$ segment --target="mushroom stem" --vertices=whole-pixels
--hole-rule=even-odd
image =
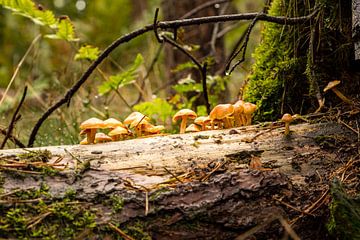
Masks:
[[[95,140],[95,137],[97,129],[93,128],[87,133],[87,138],[88,144],[93,144]]]
[[[290,122],[285,122],[285,133],[284,131],[285,136],[289,135],[290,131],[290,127],[288,126],[290,126]]]
[[[229,118],[227,117],[225,117],[224,120],[224,124],[225,128],[231,128],[232,126],[232,125]]]
[[[235,125],[235,127],[240,127],[241,125],[241,118],[240,113],[234,113]]]
[[[187,120],[187,116],[183,116],[180,127],[180,134],[186,133],[185,132]]]
[[[252,121],[251,116],[252,115],[246,114],[244,116],[246,120],[245,125],[247,126],[251,125]]]
[[[341,100],[350,105],[351,105],[353,104],[351,100],[349,99],[339,91],[339,90],[334,87],[334,88],[331,89]]]

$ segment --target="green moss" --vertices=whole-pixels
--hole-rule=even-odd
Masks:
[[[142,222],[138,221],[135,222],[124,227],[124,232],[130,236],[137,240],[150,240],[152,239],[150,235],[144,229],[146,228],[146,224]]]
[[[74,193],[67,193],[63,199],[54,199],[49,192],[49,187],[43,183],[39,188],[37,188],[22,191],[18,191],[6,198],[2,199],[7,204],[0,204],[0,234],[0,238],[5,238],[28,239],[32,238],[51,239],[72,239],[86,229],[91,231],[97,227],[95,211],[86,207],[81,204],[76,202],[72,202],[70,198],[74,198]]]
[[[112,208],[114,212],[119,212],[123,209],[124,205],[124,200],[120,196],[116,196],[115,195],[111,196]]]
[[[330,219],[327,225],[329,232],[338,237],[338,239],[350,240],[351,239],[360,239],[360,196],[353,198],[347,195],[344,190],[339,180],[335,179],[331,187],[331,191],[332,201],[330,205]]]
[[[272,23],[264,23],[262,34],[262,41],[254,53],[255,62],[252,68],[252,73],[244,90],[244,100],[258,104],[258,110],[255,117],[256,120],[274,120],[279,119],[280,115],[286,112],[304,114],[315,111],[318,106],[316,94],[322,94],[322,90],[330,80],[341,79],[345,82],[351,80],[349,74],[351,67],[351,54],[353,54],[351,39],[351,1],[320,0],[307,2],[300,2],[288,0],[273,0],[268,15],[294,17],[303,16],[312,12],[315,2],[320,12],[310,21],[292,26]],[[331,102],[332,98],[339,102],[332,94],[326,94],[327,104]],[[354,91],[353,87],[348,91]],[[313,38],[310,33],[314,33]]]

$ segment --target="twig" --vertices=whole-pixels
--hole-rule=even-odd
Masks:
[[[227,160],[224,160],[221,164],[217,164],[219,165],[215,167],[208,175],[204,176],[201,180],[202,182],[208,180],[213,173],[214,173],[219,169],[224,166],[227,162]]]
[[[210,1],[206,2],[203,4],[196,7],[181,17],[179,18],[181,19],[185,19],[192,16],[200,11],[209,7],[211,7],[215,5],[216,4],[220,4],[229,2],[232,0],[212,0],[214,1]]]
[[[287,203],[283,201],[282,200],[275,197],[273,197],[273,199],[286,206],[287,207],[292,209],[303,214],[308,214],[306,215],[314,216],[313,214],[306,212],[302,210]]]
[[[200,73],[202,79],[202,83],[203,93],[205,103],[208,115],[209,113],[210,115],[211,108],[210,110],[210,105],[208,97],[207,85],[206,80],[207,63],[206,62],[202,65],[195,57],[181,46],[176,42],[166,36],[163,36],[163,40],[168,43],[177,48],[186,55],[190,58],[197,67]]]
[[[111,223],[109,221],[108,226],[116,232],[123,238],[126,240],[135,240],[135,239],[129,236],[120,229]]]
[[[39,119],[35,125],[29,137],[28,144],[29,147],[33,146],[37,133],[45,120],[57,109],[66,103],[68,103],[82,85],[89,77],[100,63],[114,50],[120,45],[129,41],[149,31],[153,30],[153,24],[150,24],[122,36],[109,45],[89,67],[75,84],[67,91],[63,97],[52,105],[48,109]],[[291,25],[305,22],[313,18],[317,10],[306,16],[291,18],[280,16],[272,16],[262,13],[255,13],[235,14],[219,16],[213,16],[189,19],[159,22],[157,25],[159,29],[177,28],[185,26],[214,23],[220,21],[225,22],[232,21],[251,20],[257,17],[258,20],[282,24],[286,24]]]
[[[259,18],[255,17],[248,27],[246,33],[244,37],[244,41],[242,45],[230,58],[226,65],[225,70],[227,75],[230,75],[237,66],[241,63],[245,61],[245,57],[248,44],[250,37],[251,32]],[[232,59],[233,61],[242,50],[242,54],[241,58],[230,68],[230,67],[230,63],[231,65]],[[229,71],[229,68],[231,69]]]
[[[17,107],[13,115],[9,125],[8,128],[6,135],[0,147],[0,149],[3,149],[7,141],[11,135],[12,133],[13,128],[14,128],[17,117],[17,116],[24,101],[27,93],[27,86],[25,86],[23,94],[18,106]]]
[[[281,216],[280,215],[278,219],[288,234],[290,235],[293,240],[301,240],[300,238],[291,227],[287,221]]]
[[[38,224],[49,215],[53,213],[51,212],[47,212],[35,218],[35,222],[34,220],[33,223],[27,226],[27,229],[31,229],[33,227]]]
[[[338,120],[340,124],[341,123],[342,124],[350,130],[354,132],[356,134],[357,134],[358,137],[360,133],[358,133],[360,132],[356,130],[346,123],[339,118]]]
[[[26,58],[29,54],[33,48],[36,42],[40,39],[42,35],[40,34],[34,38],[29,47],[18,64],[16,68],[6,89],[0,101],[0,107],[3,102],[10,88],[18,73]]]
[[[7,193],[0,195],[0,199],[4,197],[9,196],[16,193],[23,191],[31,190],[35,188],[33,187],[29,188],[23,189],[17,189]]]
[[[9,140],[11,141],[19,147],[21,148],[25,148],[26,146],[18,139],[14,136],[13,135],[9,135]],[[4,129],[0,129],[0,133],[4,135],[5,136],[7,135],[7,131]]]
[[[183,181],[181,181],[178,177],[165,167],[163,167],[166,172],[168,173],[174,178],[181,183],[183,183]]]
[[[219,31],[220,26],[220,22],[216,23],[215,22],[212,34],[210,43],[212,55],[215,56],[216,56],[216,47],[217,35]],[[223,7],[220,11],[219,15],[223,15],[228,7],[229,3],[225,3]]]

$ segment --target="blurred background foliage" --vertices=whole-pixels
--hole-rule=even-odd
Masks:
[[[172,128],[171,115],[178,109],[184,107],[192,108],[202,114],[206,112],[203,105],[196,102],[196,98],[201,98],[201,90],[197,81],[190,80],[197,77],[185,67],[183,76],[177,79],[170,89],[161,87],[169,81],[167,73],[174,69],[167,69],[164,63],[166,56],[152,33],[147,33],[117,48],[90,77],[71,101],[70,107],[63,107],[56,111],[42,126],[36,139],[35,146],[67,144],[79,143],[78,128],[82,121],[92,116],[101,118],[114,117],[122,120],[131,112],[130,108],[141,111],[153,118],[154,123],[165,124],[169,132]],[[22,117],[17,123],[13,134],[26,144],[30,133],[35,123],[47,108],[61,97],[79,78],[91,63],[86,60],[73,60],[81,46],[88,44],[102,50],[120,36],[152,22],[155,9],[165,3],[160,0],[106,0],[98,1],[76,0],[37,0],[36,4],[41,4],[42,8],[50,10],[58,17],[65,15],[69,17],[74,25],[77,37],[81,41],[73,42],[49,39],[42,37],[34,44],[4,100],[0,106],[0,129],[6,129],[26,84],[29,88],[27,98],[21,110]],[[2,97],[19,62],[37,35],[51,34],[51,29],[35,24],[27,18],[17,15],[6,9],[0,7],[0,97]],[[260,41],[261,24],[257,24],[251,35],[245,62],[229,77],[219,74],[208,77],[208,85],[211,90],[211,105],[236,100],[243,82],[248,75],[253,61],[251,54]],[[133,82],[107,94],[99,95],[98,88],[112,76],[122,73],[132,65],[138,53],[142,55],[143,61],[137,68]],[[236,43],[248,26],[247,22],[221,24],[224,44],[221,49],[227,57]],[[229,6],[232,12],[249,12],[262,11],[265,5],[264,0],[232,0]],[[7,147],[16,147],[9,140]],[[149,71],[155,57],[157,61]],[[138,94],[142,93],[141,102]],[[195,7],[197,1],[192,1]],[[227,95],[221,95],[225,90]],[[0,136],[0,143],[4,136]]]

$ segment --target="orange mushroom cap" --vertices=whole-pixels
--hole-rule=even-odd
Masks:
[[[180,119],[181,119],[185,116],[187,116],[187,118],[194,119],[197,117],[197,114],[193,111],[189,109],[182,109],[178,111],[173,117],[173,122],[175,122],[179,120]]]
[[[202,130],[198,127],[198,126],[194,124],[190,124],[185,130],[185,132],[198,132]]]
[[[234,106],[231,104],[220,104],[216,106],[215,106],[211,112],[210,113],[209,118],[212,120],[218,119],[220,120],[230,116],[234,111]]]
[[[99,143],[112,141],[112,138],[108,136],[104,133],[103,133],[99,132],[101,133],[96,133],[95,138],[95,143]]]
[[[109,128],[113,129],[119,126],[121,127],[125,127],[125,125],[120,121],[114,118],[109,118],[102,123],[104,123],[104,127],[102,128]]]
[[[150,118],[139,112],[132,112],[123,122],[123,123],[128,125],[130,124],[136,119],[144,117],[145,120],[150,121]]]
[[[118,135],[127,135],[129,134],[128,129],[125,128],[121,126],[119,126],[115,128],[108,133],[108,134],[110,137]]]
[[[99,119],[94,117],[95,118],[91,118],[81,123],[80,128],[81,129],[95,129],[102,128],[104,126],[104,122],[103,121]]]

